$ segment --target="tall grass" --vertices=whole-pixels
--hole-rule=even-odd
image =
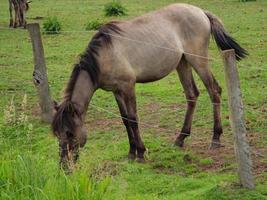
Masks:
[[[98,200],[103,199],[109,184],[109,179],[106,178],[101,181],[97,181],[91,178],[89,173],[79,171],[78,169],[73,175],[65,175],[64,172],[59,169],[58,162],[58,158],[56,151],[56,143],[48,136],[43,134],[44,130],[36,130],[31,123],[29,123],[26,111],[27,107],[25,97],[21,105],[16,106],[13,99],[13,97],[6,109],[5,116],[6,121],[0,125],[0,200],[9,199],[23,200],[28,199],[45,200],[49,199],[53,200],[62,199],[86,199]],[[34,134],[35,130],[39,134]]]
[[[0,172],[0,199],[34,199],[38,200],[45,199],[88,199],[97,200],[102,199],[106,192],[107,187],[109,183],[109,179],[106,179],[101,182],[97,182],[89,179],[89,176],[83,173],[78,173],[68,176],[58,169],[58,166],[52,162],[47,162],[47,158],[37,156],[30,153],[22,155],[19,154],[13,158],[1,157]]]

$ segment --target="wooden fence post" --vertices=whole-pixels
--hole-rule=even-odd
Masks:
[[[34,23],[32,24],[28,24],[27,27],[28,30],[31,38],[33,51],[34,60],[34,64],[33,79],[35,86],[36,86],[39,98],[39,104],[41,108],[41,120],[47,123],[51,123],[52,121],[53,115],[53,111],[52,100],[50,96],[48,81],[47,77],[45,60],[44,55],[44,51],[42,42],[41,37],[40,28],[38,23]]]
[[[228,101],[230,112],[230,121],[233,133],[234,133],[234,141],[235,153],[238,164],[238,173],[241,185],[247,188],[252,189],[255,187],[252,172],[252,164],[249,145],[247,141],[243,107],[242,96],[240,88],[240,84],[238,72],[236,65],[235,50],[227,50],[222,52],[224,62],[225,70],[225,78],[227,86],[228,94]]]

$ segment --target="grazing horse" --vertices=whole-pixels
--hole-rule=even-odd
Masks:
[[[19,26],[20,27],[26,27],[26,11],[28,11],[29,7],[29,3],[32,1],[22,0],[9,0],[9,4],[10,22],[9,27],[13,27],[15,28]],[[13,22],[13,16],[12,12],[14,8],[15,15],[15,19]]]
[[[220,111],[220,101],[221,89],[208,66],[208,49],[210,37],[212,34],[220,50],[234,49],[238,61],[248,54],[225,30],[219,19],[212,14],[192,5],[182,4],[173,4],[158,10],[130,20],[119,22],[111,22],[103,25],[93,37],[86,50],[81,56],[79,62],[75,65],[66,89],[63,102],[56,108],[57,112],[54,117],[52,125],[53,131],[59,140],[61,163],[64,168],[70,160],[75,162],[78,157],[78,149],[86,144],[86,132],[84,128],[84,121],[87,108],[94,93],[97,89],[101,89],[113,92],[119,108],[122,119],[127,131],[130,145],[128,158],[144,161],[145,146],[141,139],[138,124],[135,90],[135,83],[144,83],[159,80],[176,70],[183,87],[187,101],[187,109],[183,126],[180,133],[175,142],[181,148],[184,144],[184,140],[190,133],[193,115],[199,93],[192,74],[192,69],[198,74],[206,87],[213,105],[214,115],[214,127],[211,148],[220,148],[220,137],[222,130]]]

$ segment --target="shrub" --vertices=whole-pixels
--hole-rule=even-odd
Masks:
[[[88,30],[98,30],[105,22],[104,21],[99,19],[94,19],[96,20],[89,21],[86,25],[85,29]]]
[[[126,15],[126,10],[119,1],[113,1],[105,5],[104,9],[105,15],[106,16],[119,16]]]
[[[48,17],[45,21],[43,25],[43,29],[46,34],[58,34],[61,29],[61,25],[58,19],[56,18],[58,17]]]

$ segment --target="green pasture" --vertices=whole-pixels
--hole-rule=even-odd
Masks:
[[[238,64],[245,111],[249,142],[252,149],[253,169],[256,185],[256,190],[244,190],[238,185],[237,166],[234,155],[233,138],[230,127],[223,64],[220,53],[212,40],[210,47],[210,66],[216,78],[223,89],[222,100],[222,114],[224,133],[221,140],[224,145],[220,150],[208,150],[212,135],[212,105],[201,81],[195,76],[201,94],[199,98],[192,129],[192,136],[186,140],[185,149],[180,149],[173,145],[175,138],[175,133],[179,132],[182,125],[186,106],[186,102],[181,85],[175,72],[158,82],[137,85],[136,90],[141,133],[147,148],[146,163],[142,164],[127,160],[128,140],[125,129],[121,121],[116,103],[112,94],[100,90],[95,94],[89,107],[86,122],[88,130],[88,141],[81,153],[80,159],[73,174],[67,176],[58,168],[58,146],[56,138],[53,136],[49,125],[40,122],[37,94],[32,81],[33,62],[31,42],[27,31],[22,29],[9,29],[8,0],[0,0],[0,199],[27,199],[31,200],[78,199],[150,200],[159,199],[187,200],[191,199],[216,200],[238,199],[243,200],[267,200],[267,4],[266,0],[243,2],[236,0],[184,0],[183,2],[196,5],[215,14],[223,21],[226,28],[250,54],[248,58]],[[55,35],[42,35],[51,94],[56,100],[60,100],[65,86],[69,78],[73,65],[87,46],[94,32],[83,32],[91,20],[102,19],[106,21],[117,19],[122,20],[132,18],[172,3],[182,2],[178,0],[125,0],[121,1],[127,10],[127,15],[118,17],[105,17],[103,10],[108,0],[79,0],[75,1],[65,0],[33,0],[27,15],[28,23],[39,22],[41,26],[46,18],[56,16],[61,23],[63,32]]]

